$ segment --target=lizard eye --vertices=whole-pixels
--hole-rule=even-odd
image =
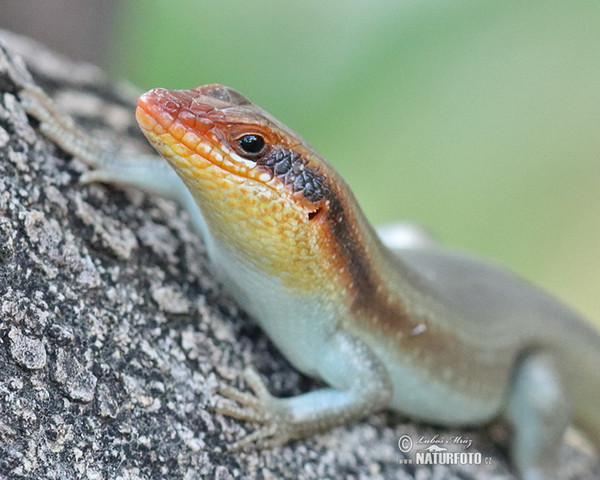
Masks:
[[[245,134],[238,139],[238,144],[240,148],[248,157],[253,158],[258,156],[264,152],[266,145],[265,141],[263,137],[257,134]]]

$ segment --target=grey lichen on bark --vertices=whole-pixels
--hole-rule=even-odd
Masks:
[[[124,152],[150,152],[134,121],[135,88],[108,79],[97,67],[73,63],[24,38],[0,30],[0,478],[55,479],[115,479],[286,478],[309,479],[342,478],[398,479],[409,478],[511,478],[502,443],[491,442],[488,432],[448,432],[405,423],[392,414],[380,413],[359,423],[274,450],[224,455],[225,447],[254,428],[216,414],[210,407],[215,404],[214,386],[221,380],[236,384],[245,365],[252,362],[268,377],[270,387],[278,395],[300,394],[315,385],[294,371],[221,289],[211,273],[202,244],[183,211],[172,202],[99,184],[81,185],[77,180],[86,167],[43,138],[20,104],[19,90],[30,81],[39,85],[103,146]],[[492,459],[491,465],[439,466],[398,465],[403,456],[396,443],[402,435],[431,438],[437,434],[448,439],[457,435],[473,440],[472,450]],[[583,478],[599,478],[598,462],[582,449],[566,446],[562,468]]]

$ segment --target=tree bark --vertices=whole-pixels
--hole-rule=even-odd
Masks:
[[[0,30],[0,478],[49,479],[227,479],[231,478],[350,479],[502,479],[513,478],[506,460],[506,441],[492,438],[493,430],[456,432],[406,423],[391,413],[375,414],[358,423],[276,449],[224,455],[226,447],[255,428],[219,415],[210,410],[217,400],[213,389],[218,380],[240,385],[240,375],[246,365],[253,362],[268,380],[271,390],[278,396],[294,395],[315,387],[316,383],[299,375],[238,308],[215,281],[202,244],[184,212],[173,202],[100,184],[80,185],[77,180],[86,167],[46,140],[20,105],[19,89],[32,79],[101,144],[124,152],[150,152],[134,121],[135,88],[109,79],[95,66],[74,63],[25,38]],[[404,457],[397,443],[402,436],[450,439],[459,436],[474,443],[466,450],[460,445],[438,444],[451,450],[481,453],[490,465],[399,465]],[[566,478],[600,479],[598,459],[571,441],[563,447],[561,470]]]

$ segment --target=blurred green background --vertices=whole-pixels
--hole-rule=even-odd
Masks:
[[[600,325],[600,33],[600,1],[559,2],[541,1],[345,0],[286,2],[273,0],[235,1],[136,0],[105,2],[54,0],[45,2],[0,2],[0,8],[11,3],[14,17],[0,13],[3,27],[14,27],[20,14],[25,20],[24,32],[39,16],[47,24],[54,15],[59,26],[47,25],[30,34],[49,40],[43,35],[53,34],[61,51],[102,64],[115,76],[127,78],[140,87],[190,88],[205,83],[223,83],[236,88],[307,138],[343,173],[368,215],[377,224],[404,218],[425,225],[445,243],[489,256],[557,295]],[[87,41],[91,46],[87,52],[69,51],[69,47],[82,48]]]

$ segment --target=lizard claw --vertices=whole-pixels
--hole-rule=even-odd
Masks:
[[[232,386],[221,384],[216,387],[216,392],[225,398],[235,402],[239,405],[225,405],[214,407],[215,411],[223,415],[249,422],[257,423],[262,425],[259,429],[236,442],[227,449],[225,453],[233,453],[254,445],[260,448],[271,448],[282,445],[293,437],[293,426],[285,412],[281,400],[271,395],[259,375],[253,367],[247,367],[244,372],[244,378],[253,393],[244,392]]]

